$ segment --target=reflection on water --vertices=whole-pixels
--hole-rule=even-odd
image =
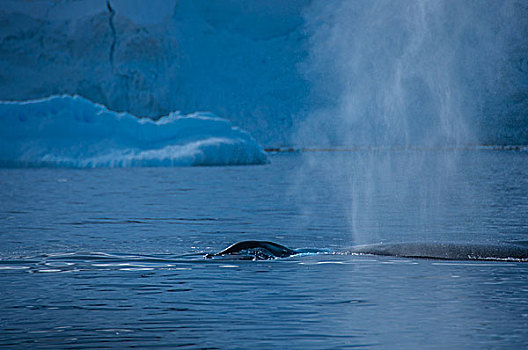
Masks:
[[[523,348],[528,346],[528,264],[511,262],[445,261],[387,257],[326,254],[301,255],[277,260],[255,261],[202,259],[205,252],[216,252],[237,241],[252,239],[276,241],[293,248],[327,248],[337,252],[356,243],[350,231],[346,189],[328,188],[327,172],[314,167],[309,187],[302,191],[297,173],[302,160],[298,153],[272,156],[272,164],[258,167],[69,170],[53,169],[0,169],[0,293],[0,345],[9,348],[122,348],[126,347],[255,348],[285,347],[302,348],[414,348],[418,345],[428,348]],[[453,172],[453,181],[441,197],[451,198],[444,214],[424,225],[412,215],[416,196],[411,190],[395,207],[379,183],[368,204],[372,220],[357,226],[365,243],[416,241],[416,237],[438,242],[502,243],[527,241],[528,181],[527,153],[523,152],[480,151],[461,154],[463,166]],[[314,161],[331,163],[336,161],[332,154],[319,154]],[[357,153],[346,154],[352,162]]]

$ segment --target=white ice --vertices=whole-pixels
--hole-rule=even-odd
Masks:
[[[268,162],[264,151],[250,134],[234,126],[227,120],[218,117],[211,113],[201,112],[185,115],[173,113],[156,121],[146,118],[137,118],[127,113],[116,113],[79,96],[56,96],[44,99],[24,102],[0,102],[0,164],[11,166],[107,167],[153,166],[229,165],[260,164]]]

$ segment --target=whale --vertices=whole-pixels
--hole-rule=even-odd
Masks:
[[[267,241],[242,241],[233,244],[218,252],[213,254],[207,254],[205,258],[222,257],[234,257],[239,259],[254,260],[265,260],[288,257],[298,253],[297,251],[276,243]]]
[[[304,253],[325,253],[344,254],[390,256],[408,258],[451,260],[484,260],[528,262],[528,242],[497,244],[449,243],[427,242],[384,243],[353,246],[347,250],[334,252],[324,249],[293,249],[274,242],[253,240],[237,242],[216,253],[206,254],[204,258],[221,258],[247,260],[266,260],[289,257]]]
[[[464,243],[415,242],[408,242],[403,243],[359,245],[351,248],[350,253],[359,255],[366,254],[370,255],[389,256],[408,258],[418,258],[448,260],[495,260],[528,261],[528,246],[521,244],[486,244]]]

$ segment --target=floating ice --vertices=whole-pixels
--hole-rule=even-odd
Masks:
[[[137,118],[127,113],[116,113],[79,96],[54,96],[45,99],[21,102],[0,102],[0,165],[21,167],[30,166],[75,167],[85,168],[99,167],[170,166],[263,164],[267,162],[267,155],[249,133],[232,126],[230,122],[207,112],[199,112],[187,115],[173,113],[156,121],[146,118]]]

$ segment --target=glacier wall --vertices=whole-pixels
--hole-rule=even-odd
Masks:
[[[304,56],[301,10],[310,0],[237,1],[181,0],[35,0],[31,1],[1,0],[0,8],[0,100],[26,100],[61,94],[79,95],[118,111],[124,111],[140,116],[157,117],[178,110],[188,114],[197,110],[208,110],[251,132],[262,143],[275,145],[287,142],[288,132],[292,126],[292,117],[302,108],[307,89],[306,84],[296,69],[296,65]]]
[[[528,3],[524,0],[435,1],[341,0],[52,0],[1,0],[0,8],[0,100],[26,100],[62,94],[79,95],[115,110],[155,118],[177,110],[188,113],[198,110],[208,110],[249,131],[265,146],[303,145],[463,143],[528,144]]]
[[[78,96],[55,96],[46,99],[22,102],[0,102],[0,166],[21,167],[41,166],[86,168],[101,167],[166,166],[223,165],[263,164],[267,162],[267,157],[264,151],[248,133],[232,126],[230,122],[209,113],[195,113],[188,115],[173,113],[156,121],[146,118],[138,118],[126,113],[113,112],[102,106]]]

